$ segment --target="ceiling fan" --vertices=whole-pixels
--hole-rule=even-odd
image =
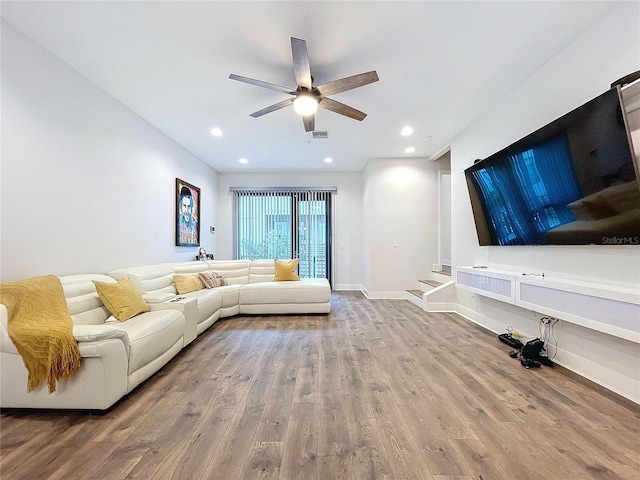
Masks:
[[[297,88],[295,89],[242,76],[231,74],[228,78],[235,80],[288,94],[294,97],[274,104],[251,114],[250,116],[256,118],[291,105],[293,104],[295,111],[302,116],[306,133],[315,129],[315,114],[318,107],[361,121],[366,117],[365,113],[349,106],[331,99],[327,96],[364,86],[379,80],[376,70],[328,82],[317,86],[313,85],[307,48],[305,40],[291,37],[293,64]]]

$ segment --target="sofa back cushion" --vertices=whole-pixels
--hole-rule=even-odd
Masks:
[[[208,265],[208,270],[214,271],[223,276],[227,285],[247,284],[249,281],[250,267],[252,262],[249,260],[212,260],[205,263]]]
[[[275,277],[275,263],[273,259],[269,259],[267,260],[253,260],[251,263],[251,267],[249,279],[249,283],[269,282],[274,281]]]
[[[74,325],[94,325],[103,324],[110,317],[110,313],[98,296],[93,280],[110,283],[115,283],[114,279],[105,275],[91,274],[81,274],[59,277],[62,285],[70,315]]]
[[[153,293],[160,294],[164,293],[176,295],[175,285],[173,279],[174,271],[166,264],[152,265],[119,269],[109,272],[109,275],[117,280],[128,277],[143,294]]]
[[[171,268],[175,274],[185,275],[190,274],[195,274],[209,270],[207,263],[200,261],[191,261],[189,262],[182,262],[170,263],[168,264]]]

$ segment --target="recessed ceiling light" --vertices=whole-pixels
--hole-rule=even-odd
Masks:
[[[249,161],[245,158],[241,158],[240,157],[239,162],[243,164],[247,164],[248,162]]]
[[[220,128],[216,127],[215,127],[211,129],[210,133],[214,136],[218,136],[218,137],[223,135],[223,134]]]
[[[333,161],[334,160],[330,157],[325,157],[324,160],[325,163],[332,163]]]
[[[405,148],[404,152],[407,153],[413,153],[415,152],[415,148],[413,147],[409,147]]]
[[[413,128],[409,126],[406,126],[402,128],[401,133],[402,136],[408,136],[412,134],[413,132]]]

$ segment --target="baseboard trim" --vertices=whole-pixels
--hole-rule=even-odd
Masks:
[[[337,284],[333,287],[335,291],[362,291],[364,287],[360,284]]]
[[[614,385],[610,381],[596,380],[594,376],[589,373],[591,371],[599,371],[604,372],[601,376],[608,379],[618,379],[618,384],[624,384],[627,379],[611,369],[604,368],[593,362],[562,349],[558,349],[557,356],[554,360],[555,363],[561,366],[573,374],[582,378],[603,388],[640,406],[640,396],[633,397],[633,395],[620,389]]]
[[[453,303],[447,303],[444,302],[440,303],[427,303],[427,312],[440,313],[457,313],[456,308],[457,305]]]

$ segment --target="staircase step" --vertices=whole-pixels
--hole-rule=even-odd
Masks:
[[[434,271],[434,273],[437,273],[442,275],[451,276],[452,273],[450,265],[442,265],[440,271]]]
[[[422,283],[430,286],[435,288],[443,284],[442,283],[434,280],[419,280],[419,283]]]
[[[421,299],[424,292],[421,290],[407,290],[407,292]]]

